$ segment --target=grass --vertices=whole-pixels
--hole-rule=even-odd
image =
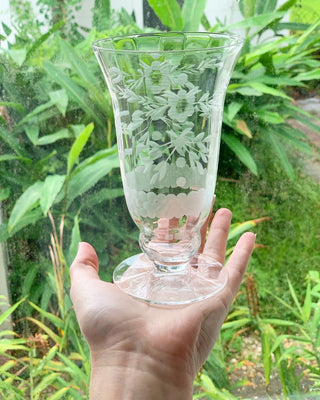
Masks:
[[[254,230],[257,235],[257,243],[266,246],[255,250],[250,263],[248,270],[255,277],[264,316],[283,316],[283,311],[262,289],[267,288],[287,301],[290,301],[290,295],[288,291],[287,278],[289,276],[299,296],[305,291],[305,278],[309,270],[318,270],[320,259],[320,232],[319,228],[320,214],[320,185],[310,178],[299,173],[294,181],[290,181],[276,169],[270,169],[269,176],[265,176],[258,179],[247,174],[242,175],[240,179],[235,182],[229,182],[222,180],[218,180],[216,192],[217,196],[215,208],[226,207],[231,209],[233,213],[233,223],[261,217],[268,216],[271,220],[258,225]]]

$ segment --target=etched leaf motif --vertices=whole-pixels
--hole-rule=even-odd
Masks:
[[[132,150],[125,151],[126,156],[130,156],[130,162],[132,167],[143,164],[148,166],[147,157],[152,162],[157,161],[157,172],[153,178],[155,181],[164,177],[167,163],[175,163],[179,167],[190,166],[200,172],[208,159],[210,137],[206,131],[207,124],[213,113],[214,101],[212,90],[205,87],[201,74],[214,74],[216,69],[214,60],[197,61],[197,56],[192,57],[195,63],[171,63],[167,60],[163,61],[161,55],[154,54],[153,59],[144,58],[139,60],[139,67],[135,72],[135,76],[115,68],[110,69],[116,93],[121,102],[120,126],[126,138],[125,147]],[[201,133],[195,134],[195,129]],[[162,162],[158,162],[163,157]]]

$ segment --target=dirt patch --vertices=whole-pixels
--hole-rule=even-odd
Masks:
[[[282,399],[282,386],[277,369],[275,367],[271,372],[269,385],[266,385],[266,382],[262,358],[261,337],[257,331],[242,339],[241,353],[237,354],[237,358],[231,358],[228,363],[230,374],[230,382],[233,389],[231,393],[240,399],[261,400]],[[318,398],[313,396],[311,390],[313,382],[310,378],[305,368],[299,366],[295,368],[295,374],[297,378],[300,377],[300,391],[306,395],[303,397],[297,394],[297,399],[314,400]],[[295,341],[289,339],[283,342],[284,348],[298,345]],[[301,343],[298,344],[301,348]]]

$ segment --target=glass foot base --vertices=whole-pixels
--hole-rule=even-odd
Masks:
[[[216,294],[225,287],[228,278],[226,269],[221,264],[210,257],[200,254],[197,255],[190,261],[185,270],[177,272],[157,272],[154,266],[144,254],[138,254],[127,259],[117,266],[113,275],[113,281],[119,288],[136,299],[155,305],[166,307],[178,306],[182,306],[208,298]]]

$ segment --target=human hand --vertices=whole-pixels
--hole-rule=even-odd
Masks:
[[[177,309],[167,309],[154,307],[134,299],[120,290],[113,284],[101,281],[98,275],[98,258],[92,246],[87,243],[80,243],[77,255],[70,269],[71,281],[71,296],[80,327],[89,344],[91,355],[92,366],[90,400],[114,399],[183,400],[192,399],[193,381],[198,371],[208,356],[218,336],[222,324],[239,287],[254,246],[255,237],[254,233],[244,233],[239,240],[225,267],[228,272],[228,281],[226,287],[214,297]],[[221,208],[214,216],[203,252],[224,264],[226,245],[231,219],[231,211]]]

